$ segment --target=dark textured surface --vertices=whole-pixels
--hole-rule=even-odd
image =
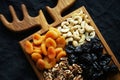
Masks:
[[[0,21],[0,80],[37,80],[37,77],[32,69],[20,47],[19,43],[18,42],[26,37],[31,34],[37,31],[39,29],[36,29],[22,33],[16,33],[16,34],[6,29]],[[120,5],[120,1],[118,0],[76,0],[76,1],[75,5],[66,12],[61,15],[64,15],[80,7],[80,6],[84,5],[92,17],[102,34],[112,50],[119,61],[120,61]],[[8,9],[8,5],[10,5],[10,4],[14,6],[18,16],[22,21],[23,17],[20,6],[20,4],[24,3],[27,7],[30,15],[32,16],[36,16],[38,14],[38,10],[41,9],[43,10],[45,15],[50,23],[53,21],[50,19],[48,19],[49,17],[47,12],[45,8],[46,5],[53,7],[56,5],[57,0],[0,0],[0,13],[4,14],[9,21],[12,21],[11,15]]]

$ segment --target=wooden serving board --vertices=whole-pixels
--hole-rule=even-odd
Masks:
[[[101,34],[94,22],[87,11],[84,6],[81,7],[74,11],[63,17],[61,15],[62,12],[66,9],[70,7],[75,1],[76,0],[58,0],[58,4],[53,8],[48,7],[48,6],[46,7],[48,12],[49,12],[51,16],[54,20],[55,21],[51,24],[47,24],[49,23],[47,22],[43,13],[41,9],[39,12],[39,15],[36,17],[30,17],[27,12],[27,8],[26,10],[25,5],[22,5],[22,7],[23,13],[25,17],[24,17],[23,21],[19,21],[12,6],[10,6],[10,10],[13,16],[13,20],[15,20],[11,23],[8,22],[3,15],[0,16],[1,20],[6,27],[13,31],[17,32],[26,30],[35,26],[36,25],[37,25],[41,26],[41,30],[35,33],[43,34],[48,31],[49,27],[56,27],[65,20],[75,13],[80,11],[81,10],[86,14],[87,14],[89,19],[91,20],[90,24],[95,28],[95,31],[97,35],[101,41],[104,47],[105,52],[107,52],[110,56],[111,54],[112,62],[116,64],[116,65],[119,69],[120,71],[120,65],[110,48]],[[25,55],[27,58],[33,69],[38,77],[39,80],[44,80],[42,73],[42,71],[39,71],[36,66],[35,64],[29,55],[25,53],[25,50],[24,45],[26,40],[31,40],[33,35],[33,34],[31,35],[23,40],[22,40],[19,42],[25,54]],[[116,75],[111,77],[110,76],[108,80],[116,80],[120,79],[120,74],[118,74]]]

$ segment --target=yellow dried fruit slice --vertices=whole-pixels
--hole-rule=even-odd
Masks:
[[[52,30],[56,32],[58,35],[58,37],[61,36],[61,33],[58,29],[51,27],[49,29],[51,32]]]
[[[53,59],[57,56],[56,55],[55,48],[51,46],[51,47],[48,48],[48,58]]]
[[[50,59],[47,57],[44,58],[45,65],[45,69],[49,69],[53,67],[56,63],[56,59],[54,58],[55,59]]]
[[[31,57],[33,61],[34,59],[35,63],[38,59],[42,59],[42,58],[41,54],[37,53],[32,53]]]
[[[45,37],[46,36],[40,36],[40,34],[34,34],[33,37],[33,42],[35,45],[39,45],[44,41]]]
[[[60,54],[59,52],[56,58],[58,62],[61,57],[65,57],[66,56],[66,52],[65,51],[61,51]]]
[[[63,49],[59,47],[55,49],[56,55],[62,51],[63,51]]]
[[[49,31],[45,34],[46,38],[50,38],[49,37],[53,39],[57,39],[59,35],[57,34],[58,33],[52,30],[51,30]]]
[[[56,43],[54,39],[50,38],[47,38],[45,42],[46,46],[48,47],[53,46],[55,48],[56,47]]]
[[[44,43],[42,43],[41,46],[42,53],[45,55],[47,55],[47,53],[46,44]]]
[[[32,54],[33,50],[33,46],[31,42],[30,41],[26,41],[24,47],[25,45],[25,50],[28,54]]]
[[[61,36],[57,38],[56,41],[57,47],[59,47],[64,48],[66,44],[65,38],[62,36]]]
[[[43,70],[45,67],[45,61],[42,59],[38,59],[37,63],[36,64],[37,68],[41,70]]]
[[[41,54],[42,53],[41,46],[33,46],[33,53],[40,53]]]

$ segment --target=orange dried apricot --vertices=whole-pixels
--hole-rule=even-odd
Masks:
[[[56,47],[56,43],[54,39],[50,38],[47,38],[45,42],[46,46],[48,47],[53,46],[55,48]]]
[[[58,29],[51,27],[48,29],[51,30],[55,31],[58,35],[58,38],[61,34],[61,33]]]
[[[32,54],[33,50],[33,46],[31,42],[30,41],[26,41],[25,44],[25,50],[28,54]]]
[[[48,48],[48,57],[51,59],[55,58],[56,56],[55,48],[51,46],[51,47]]]
[[[56,58],[58,62],[61,57],[65,57],[66,56],[66,52],[65,51],[61,51],[60,54],[59,52]]]
[[[45,69],[49,69],[53,67],[56,63],[56,59],[54,58],[55,59],[50,59],[47,57],[44,58],[45,65]]]
[[[56,39],[57,47],[61,47],[64,48],[66,44],[65,38],[62,36],[61,36]]]
[[[40,34],[34,34],[33,37],[33,43],[36,45],[40,45],[45,38],[45,36],[40,36]]]
[[[36,62],[36,67],[37,65],[38,69],[43,70],[45,67],[45,61],[42,59],[38,59],[37,64]]]
[[[59,38],[58,37],[58,36],[57,32],[56,32],[52,30],[49,31],[45,34],[46,38],[50,38],[49,37],[53,39]]]
[[[42,53],[45,55],[47,55],[46,44],[44,43],[42,43],[41,46]]]
[[[40,53],[41,55],[42,51],[40,46],[33,46],[33,52],[36,53]]]
[[[63,51],[63,49],[59,47],[55,49],[56,55],[62,51]]]
[[[37,60],[42,58],[41,54],[37,53],[32,53],[31,58],[32,56],[32,58],[36,63]]]

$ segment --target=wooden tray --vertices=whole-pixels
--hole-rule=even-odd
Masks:
[[[36,17],[30,17],[27,12],[27,10],[25,6],[26,5],[22,5],[22,7],[23,13],[25,17],[24,17],[23,21],[19,21],[12,6],[10,6],[10,10],[13,16],[13,20],[15,20],[11,23],[8,22],[2,14],[1,16],[1,20],[6,27],[13,31],[17,32],[26,30],[31,28],[35,26],[36,25],[37,25],[41,26],[41,30],[35,33],[44,34],[47,30],[48,32],[49,27],[56,27],[62,22],[72,15],[73,14],[80,11],[81,10],[86,14],[87,14],[89,19],[91,20],[90,24],[95,28],[95,31],[97,35],[101,41],[103,45],[106,52],[110,55],[111,55],[112,60],[119,69],[120,71],[120,65],[110,48],[104,39],[94,22],[87,11],[84,6],[81,7],[74,11],[63,17],[61,15],[62,12],[66,9],[70,7],[75,1],[76,0],[58,0],[58,4],[53,8],[48,7],[48,6],[46,7],[48,12],[49,12],[51,16],[54,20],[55,21],[51,24],[48,24],[46,20],[42,11],[42,10],[39,11],[39,15]],[[36,66],[33,61],[29,55],[25,53],[24,45],[26,40],[31,40],[33,34],[31,35],[23,40],[22,40],[19,42],[28,60],[36,74],[39,80],[44,80],[42,73],[42,72],[37,69]],[[108,80],[116,80],[120,79],[120,74],[118,74],[116,75],[111,77],[110,76]]]

